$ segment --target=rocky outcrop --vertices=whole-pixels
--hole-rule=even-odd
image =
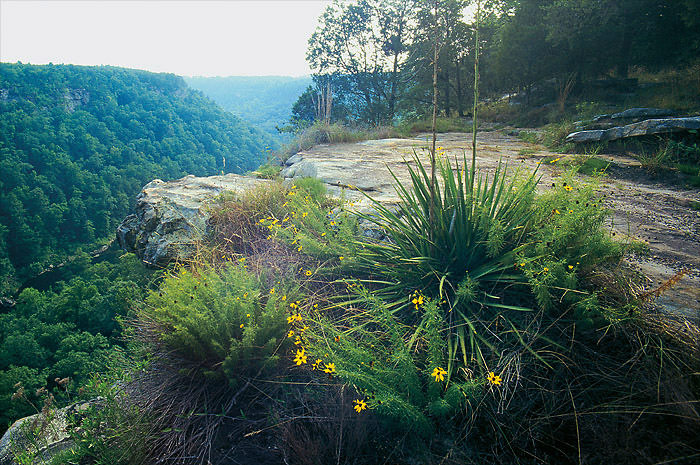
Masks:
[[[577,131],[590,130],[607,129],[628,124],[635,123],[649,119],[666,117],[670,117],[675,114],[674,110],[654,108],[631,108],[623,111],[611,114],[600,114],[595,116],[589,120],[576,121],[574,124]]]
[[[87,402],[74,404],[67,407],[55,410],[51,410],[48,414],[40,413],[17,420],[13,423],[0,440],[0,465],[19,465],[18,457],[23,453],[23,465],[27,458],[32,458],[31,464],[45,464],[50,463],[52,457],[64,450],[68,449],[74,445],[69,433],[70,421],[73,417],[83,415],[89,408],[100,404],[99,399]]]
[[[210,216],[207,206],[216,196],[225,191],[240,192],[256,185],[270,181],[232,174],[219,176],[203,177],[187,176],[178,180],[166,182],[157,179],[146,185],[137,197],[136,212],[126,217],[117,229],[117,240],[122,248],[136,253],[148,266],[162,266],[173,261],[186,259],[194,253],[196,245],[207,233],[207,222]]]
[[[73,89],[67,88],[63,96],[65,104],[67,111],[72,112],[78,107],[89,103],[90,99],[90,93],[85,89]]]
[[[584,130],[572,133],[567,136],[566,142],[580,143],[601,142],[611,141],[625,138],[649,135],[674,133],[700,129],[700,116],[695,117],[651,119],[622,126],[614,127],[607,129]]]

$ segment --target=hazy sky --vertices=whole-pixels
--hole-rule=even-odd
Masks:
[[[111,1],[95,0],[70,1],[54,0],[0,0],[0,61],[44,64],[49,62],[94,65],[104,64],[191,76],[264,75],[302,75],[310,73],[304,58],[308,39],[314,30],[318,18],[330,1],[314,0],[245,0],[196,1],[134,0]]]

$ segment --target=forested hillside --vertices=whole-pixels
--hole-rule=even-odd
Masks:
[[[229,77],[186,77],[185,81],[192,87],[201,91],[224,108],[247,121],[252,125],[264,131],[279,141],[281,137],[276,127],[284,124],[290,117],[292,105],[311,83],[310,77],[256,76],[231,76]]]
[[[2,63],[0,67],[0,228],[0,295],[12,293],[23,280],[58,262],[81,246],[86,247],[113,236],[116,226],[124,217],[141,187],[154,178],[171,179],[188,174],[209,175],[221,172],[242,172],[257,167],[268,142],[264,136],[199,93],[189,89],[183,79],[174,75],[110,67],[88,67],[68,65],[39,66]]]

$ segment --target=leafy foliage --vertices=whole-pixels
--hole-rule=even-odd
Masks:
[[[286,297],[282,300],[282,290],[266,292],[257,279],[249,274],[243,261],[237,264],[232,263],[219,270],[205,269],[188,271],[183,268],[173,276],[166,279],[157,291],[152,292],[146,300],[146,305],[139,316],[155,333],[154,340],[148,341],[155,346],[163,345],[165,351],[172,351],[186,360],[201,365],[204,376],[215,377],[225,373],[232,385],[236,385],[240,377],[274,367],[278,359],[277,353],[284,341]]]
[[[307,60],[314,73],[313,78],[320,90],[331,83],[334,101],[333,120],[376,125],[380,121],[420,119],[428,113],[432,92],[433,40],[439,41],[437,86],[439,111],[445,116],[469,117],[473,96],[475,48],[479,47],[482,93],[497,102],[505,95],[518,94],[516,103],[539,106],[558,99],[559,111],[550,116],[547,109],[539,108],[523,122],[561,119],[569,95],[596,95],[595,80],[603,78],[624,87],[631,84],[626,78],[640,70],[676,69],[696,62],[700,43],[696,17],[698,9],[693,1],[661,2],[654,0],[555,0],[499,0],[482,2],[479,44],[475,44],[475,26],[464,11],[474,1],[462,0],[418,1],[412,0],[364,0],[349,2],[335,0],[326,10],[309,42]],[[313,119],[313,91],[297,100],[296,115]],[[662,104],[694,111],[698,107],[696,90],[692,99],[676,98]],[[688,86],[676,86],[677,78],[671,78],[672,95],[697,87],[688,78]],[[687,74],[693,76],[695,72],[690,68]]]
[[[512,282],[515,278],[505,270],[511,270],[514,263],[514,253],[528,230],[533,212],[532,205],[536,183],[535,173],[520,183],[507,182],[505,170],[499,166],[490,182],[487,176],[468,169],[466,158],[461,167],[452,167],[448,160],[440,160],[439,168],[442,190],[437,186],[435,198],[436,204],[431,206],[430,177],[419,158],[415,158],[416,168],[409,168],[412,184],[410,189],[397,181],[397,191],[401,200],[395,211],[375,202],[376,215],[369,215],[365,218],[386,231],[390,241],[367,244],[360,258],[367,272],[378,273],[388,284],[384,291],[392,293],[390,300],[396,305],[406,305],[406,296],[416,289],[436,297],[454,299],[458,288],[468,282],[484,291],[497,283]],[[485,303],[484,295],[474,298]]]
[[[37,391],[43,387],[54,393],[59,404],[68,401],[93,374],[105,371],[120,343],[121,330],[116,319],[128,316],[132,305],[143,297],[148,286],[152,272],[146,270],[134,255],[126,255],[114,264],[103,262],[77,271],[77,276],[66,282],[61,282],[54,291],[41,291],[31,288],[24,289],[9,313],[0,314],[0,413],[0,429],[4,429],[12,421],[24,416],[35,413],[41,402]],[[12,401],[18,382],[24,386],[28,402]],[[71,383],[65,387],[58,386],[56,379],[70,378]]]

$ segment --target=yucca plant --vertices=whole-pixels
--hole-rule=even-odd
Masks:
[[[466,159],[463,168],[444,159],[437,162],[441,185],[435,185],[435,218],[430,222],[430,177],[421,161],[415,156],[416,169],[409,166],[412,190],[404,186],[392,172],[400,202],[394,209],[373,200],[375,213],[361,215],[384,230],[390,241],[365,243],[359,260],[367,272],[379,278],[376,282],[383,284],[381,294],[394,296],[391,300],[396,307],[408,303],[407,296],[415,290],[448,299],[455,306],[457,294],[465,296],[464,292],[456,292],[460,286],[487,291],[500,282],[510,282],[519,277],[512,272],[514,265],[514,252],[522,242],[534,213],[533,202],[537,180],[535,172],[525,179],[512,178],[508,180],[506,168],[499,164],[492,177],[466,168]]]
[[[365,243],[357,261],[359,266],[368,276],[366,282],[377,288],[376,293],[384,298],[395,311],[402,311],[417,325],[416,340],[422,329],[421,314],[408,311],[420,306],[410,298],[417,291],[432,299],[438,299],[449,312],[450,334],[448,340],[452,357],[461,346],[465,364],[468,358],[484,361],[481,346],[489,342],[479,335],[476,320],[489,318],[481,311],[485,308],[498,311],[520,311],[528,309],[503,303],[504,290],[512,284],[525,281],[515,267],[515,257],[530,227],[534,212],[533,202],[538,179],[535,172],[524,178],[508,177],[507,168],[500,164],[492,175],[477,173],[473,165],[469,170],[465,156],[462,164],[443,159],[437,163],[440,183],[435,185],[433,219],[430,218],[431,192],[431,177],[418,157],[414,155],[415,168],[408,166],[412,185],[408,189],[392,172],[400,202],[396,208],[389,208],[373,200],[376,213],[362,215],[386,232],[389,241]]]

